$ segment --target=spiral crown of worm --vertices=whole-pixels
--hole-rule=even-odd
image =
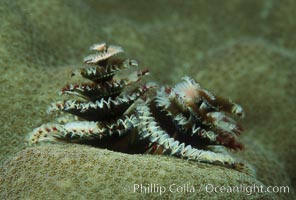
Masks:
[[[243,145],[237,140],[237,136],[242,132],[242,128],[230,115],[235,115],[240,118],[244,117],[244,112],[241,106],[228,99],[218,96],[201,87],[196,81],[189,77],[183,77],[182,81],[173,87],[167,86],[159,86],[154,83],[141,83],[142,76],[148,75],[148,70],[139,70],[137,60],[127,59],[117,56],[124,51],[121,47],[104,43],[92,45],[90,49],[97,52],[86,57],[84,61],[87,66],[72,72],[72,76],[81,76],[88,81],[66,85],[61,91],[62,95],[74,96],[74,99],[59,101],[52,104],[48,109],[49,113],[55,112],[61,115],[55,122],[42,125],[28,134],[27,141],[29,145],[68,142],[87,144],[122,152],[135,153],[164,154],[200,162],[216,164],[254,175],[254,169],[246,163],[237,159],[228,153],[227,149],[238,150],[243,149]],[[119,72],[130,70],[134,70],[127,76],[118,76]]]

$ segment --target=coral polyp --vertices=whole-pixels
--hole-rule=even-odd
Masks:
[[[84,60],[86,67],[73,71],[71,76],[80,76],[86,80],[85,82],[69,84],[63,87],[60,94],[75,98],[52,103],[48,109],[49,113],[55,112],[62,116],[57,118],[57,122],[42,125],[28,134],[27,141],[29,145],[66,142],[82,143],[127,153],[144,153],[169,155],[194,161],[221,165],[248,173],[253,173],[252,169],[248,164],[233,157],[226,149],[238,150],[243,149],[243,145],[238,141],[237,137],[242,131],[242,127],[229,115],[234,115],[241,118],[245,116],[241,106],[228,99],[215,95],[202,87],[196,81],[189,77],[184,77],[181,82],[172,87],[168,86],[159,86],[154,82],[142,83],[142,78],[149,74],[147,69],[142,70],[138,69],[138,61],[131,59],[127,59],[117,56],[124,51],[122,47],[101,43],[91,46],[91,50],[98,52],[86,57]],[[117,75],[123,71],[128,71],[128,75]]]

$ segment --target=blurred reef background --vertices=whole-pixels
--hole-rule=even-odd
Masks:
[[[210,183],[220,185],[259,184],[290,187],[290,194],[254,194],[250,197],[256,199],[293,199],[293,193],[296,187],[295,135],[296,103],[296,37],[296,1],[292,0],[205,0],[193,1],[165,0],[154,1],[136,0],[121,1],[117,0],[100,1],[92,0],[14,0],[0,0],[0,82],[1,86],[0,151],[0,191],[2,199],[48,199],[52,198],[79,199],[86,196],[90,199],[115,195],[122,198],[145,197],[159,198],[159,194],[149,194],[133,193],[130,187],[135,183],[157,183],[162,185],[191,183],[197,185]],[[250,177],[230,169],[160,156],[129,155],[77,145],[39,147],[25,149],[24,136],[34,128],[52,119],[45,113],[48,105],[59,98],[57,94],[60,88],[70,81],[68,74],[73,68],[82,66],[82,58],[90,53],[88,48],[91,44],[102,41],[122,46],[126,52],[126,56],[137,59],[141,68],[149,68],[151,72],[150,79],[162,84],[175,84],[182,76],[190,75],[211,91],[239,102],[246,109],[246,117],[242,122],[246,130],[241,137],[246,145],[246,150],[236,154],[257,167],[257,178]],[[198,193],[172,194],[166,193],[164,197],[189,197],[206,199],[211,195],[205,192]],[[248,199],[250,196],[240,193],[231,194],[234,198]],[[217,198],[227,198],[228,194],[218,193]]]

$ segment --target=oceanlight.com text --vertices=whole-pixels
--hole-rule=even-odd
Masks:
[[[190,183],[182,184],[177,184],[173,183],[169,185],[164,185],[152,183],[150,184],[134,184],[133,187],[133,192],[138,193],[155,193],[161,195],[165,193],[198,193],[202,192],[211,193],[244,193],[247,195],[251,195],[257,193],[290,193],[290,189],[289,186],[273,186],[255,185],[257,184],[249,185],[242,184],[235,186],[226,186],[221,185],[207,184],[195,185]]]

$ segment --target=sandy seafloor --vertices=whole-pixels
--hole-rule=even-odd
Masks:
[[[88,0],[60,1],[18,0],[14,1],[0,0],[0,72],[1,96],[0,107],[1,111],[0,126],[0,184],[1,199],[91,199],[116,197],[121,199],[130,198],[174,198],[227,199],[231,198],[250,199],[293,199],[296,183],[295,164],[296,56],[296,16],[295,11],[296,1],[255,0],[245,1],[232,0],[186,1],[149,1],[139,0],[117,1],[113,0],[103,1]],[[126,56],[137,59],[141,67],[150,69],[151,73],[149,80],[155,80],[160,84],[175,84],[185,75],[190,75],[209,90],[237,101],[245,108],[246,118],[240,122],[246,127],[241,137],[246,147],[245,151],[235,154],[255,166],[257,170],[256,178],[222,167],[191,162],[163,156],[129,155],[78,145],[35,147],[27,150],[24,143],[24,136],[34,128],[51,120],[52,116],[46,115],[46,108],[52,102],[59,99],[57,93],[61,87],[70,81],[68,74],[73,68],[82,66],[82,58],[90,53],[88,48],[91,44],[102,41],[123,46],[126,51]],[[243,185],[288,186],[290,190],[289,194],[285,193],[229,193],[225,192],[211,193],[196,189],[209,184],[220,186],[236,186]],[[156,192],[132,192],[133,186],[139,183],[146,185],[153,184],[166,187],[173,184],[181,186],[188,184],[196,188],[195,192],[167,192],[161,195]]]

